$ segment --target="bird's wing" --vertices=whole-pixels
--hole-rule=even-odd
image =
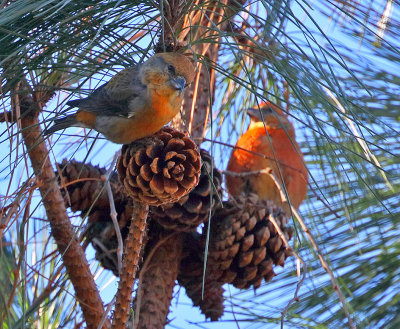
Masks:
[[[83,99],[73,100],[67,103],[68,106],[77,107],[81,110],[91,112],[98,115],[130,117],[142,108],[146,93],[147,87],[142,84],[139,75],[139,65],[131,68],[127,68],[113,76],[111,80],[101,86],[92,92],[88,97]]]

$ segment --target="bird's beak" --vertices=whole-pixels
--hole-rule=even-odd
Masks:
[[[247,109],[247,113],[253,121],[254,120],[259,121],[263,121],[262,116],[265,117],[271,115],[275,115],[273,108],[269,106],[263,106],[259,109],[260,108],[249,108]],[[261,116],[261,112],[262,110],[262,114]]]
[[[257,121],[260,121],[261,120],[261,116],[260,111],[259,109],[252,108],[248,108],[247,110],[247,114],[249,115],[251,119],[253,119]]]
[[[185,87],[186,81],[184,78],[179,76],[171,80],[171,84],[173,87],[174,88],[179,91],[179,95],[180,95]]]

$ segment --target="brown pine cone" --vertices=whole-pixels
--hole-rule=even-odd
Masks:
[[[166,203],[177,201],[187,194],[198,184],[201,165],[200,155],[194,142],[182,133],[169,127],[164,127],[155,135],[138,140],[128,145],[124,145],[121,151],[121,155],[118,161],[117,168],[120,179],[124,186],[127,193],[131,196],[134,201],[151,205],[160,205]]]
[[[223,282],[218,282],[211,272],[207,270],[205,278],[204,293],[204,298],[202,298],[203,270],[204,241],[203,237],[196,232],[186,233],[184,238],[185,253],[180,265],[178,277],[178,283],[185,288],[187,294],[195,306],[199,306],[203,314],[212,321],[218,321],[224,312],[223,299],[224,290],[222,286]]]
[[[117,267],[117,240],[115,230],[110,215],[110,210],[109,199],[104,184],[103,176],[106,172],[106,169],[72,160],[71,162],[64,160],[59,166],[62,170],[61,181],[66,187],[62,189],[65,198],[66,204],[70,206],[73,211],[81,211],[82,216],[88,214],[88,227],[86,231],[86,238],[93,246],[96,251],[96,259],[99,260],[103,267],[112,271],[116,275],[118,274]],[[117,215],[118,222],[123,239],[127,236],[129,229],[129,225],[132,214],[133,201],[124,193],[124,189],[122,185],[118,180],[118,176],[115,174],[110,177],[110,183],[113,194]]]
[[[292,238],[292,229],[285,226],[289,218],[278,208],[270,202],[260,200],[254,193],[245,197],[241,196],[224,203],[224,207],[218,210],[212,219],[209,252],[209,268],[222,282],[231,283],[238,288],[248,288],[253,285],[256,290],[260,285],[263,278],[268,282],[274,276],[273,265],[283,266],[285,260],[291,253],[285,246],[269,218],[271,214],[279,224],[287,240]]]
[[[104,184],[104,177],[106,169],[72,160],[68,162],[65,158],[59,166],[61,170],[60,178],[61,188],[67,205],[71,207],[71,210],[75,212],[80,211],[83,216],[89,215],[88,222],[105,221],[110,221],[110,212],[109,199]],[[113,193],[116,209],[119,214],[124,213],[126,205],[130,204],[131,200],[124,192],[123,187],[118,181],[117,175],[115,174],[110,177],[110,182]]]
[[[108,216],[107,220],[102,221],[90,222],[87,231],[86,236],[89,242],[91,242],[93,247],[96,251],[95,257],[105,269],[111,270],[115,276],[118,276],[117,251],[118,243],[115,229],[110,216]],[[123,240],[124,240],[128,234],[131,221],[133,206],[132,204],[127,204],[124,210],[117,215],[118,222]]]
[[[212,215],[222,198],[222,176],[220,171],[213,166],[213,159],[207,151],[200,149],[202,161],[202,165],[199,183],[189,194],[183,197],[178,201],[174,203],[169,203],[156,207],[151,207],[152,218],[157,220],[161,225],[167,229],[175,231],[190,231],[195,230],[198,225],[208,220],[211,208]],[[213,184],[211,184],[211,177],[213,177]],[[209,197],[212,192],[212,199]]]

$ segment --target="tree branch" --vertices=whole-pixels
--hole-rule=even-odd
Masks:
[[[141,248],[143,247],[143,240],[147,227],[146,223],[148,212],[148,205],[143,205],[135,204],[133,209],[131,221],[128,235],[125,240],[122,267],[116,300],[116,303],[112,325],[112,329],[125,329],[128,319],[132,295],[134,281],[136,277]]]
[[[21,133],[26,146],[29,157],[31,161],[33,170],[39,182],[39,190],[42,197],[42,201],[51,227],[51,231],[63,260],[64,265],[75,290],[77,300],[79,301],[88,328],[96,328],[100,321],[104,311],[102,301],[91,273],[83,250],[76,236],[72,225],[67,214],[63,198],[58,185],[56,176],[50,162],[48,155],[48,150],[45,144],[37,115],[38,104],[36,104],[30,94],[26,93],[24,94],[13,94],[13,100],[14,106],[18,107],[16,113],[25,114],[21,116]],[[109,321],[102,327],[109,328]],[[25,81],[24,86],[28,85]]]
[[[134,328],[137,329],[148,329],[146,328],[163,329],[166,323],[174,286],[177,278],[182,252],[182,235],[178,232],[173,232],[160,239],[151,250],[141,268],[139,278],[139,282],[136,297],[135,317]]]

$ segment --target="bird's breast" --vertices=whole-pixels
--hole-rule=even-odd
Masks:
[[[172,120],[176,116],[180,109],[182,104],[183,95],[179,95],[178,91],[169,89],[169,92],[166,91],[160,92],[156,89],[151,91],[151,102],[150,106],[152,115],[152,120],[153,124],[159,125],[163,126]]]
[[[237,142],[238,149],[233,150],[228,166],[228,171],[239,172],[256,172],[267,168],[271,169],[281,182],[285,184],[290,199],[293,205],[297,208],[305,197],[307,189],[307,170],[303,162],[303,157],[299,147],[294,138],[294,134],[290,131],[286,131],[282,129],[267,129],[268,133],[267,135],[265,128],[249,129]],[[238,195],[242,193],[254,192],[258,194],[260,198],[267,200],[272,200],[279,206],[281,202],[280,193],[274,182],[268,174],[258,174],[245,177],[227,177],[227,185],[229,193],[233,195]]]

